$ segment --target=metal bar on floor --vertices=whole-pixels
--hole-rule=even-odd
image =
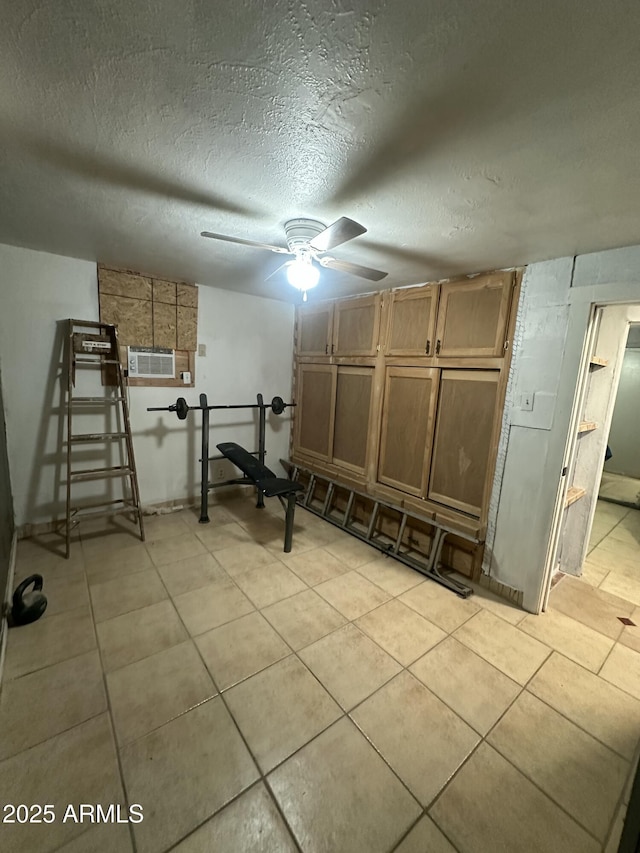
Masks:
[[[355,491],[350,491],[345,512],[342,524],[343,528],[348,528],[348,525],[351,515],[355,498]]]
[[[309,481],[306,492],[300,503],[309,511],[333,525],[346,531],[356,538],[370,545],[386,555],[400,562],[464,598],[473,594],[473,589],[465,584],[440,572],[440,563],[442,550],[447,534],[453,534],[474,544],[480,542],[476,537],[433,519],[426,519],[419,514],[410,512],[389,502],[377,500],[366,494],[347,487],[332,478],[317,474],[299,465],[293,466],[286,460],[280,460],[286,470],[309,474]],[[428,556],[420,559],[400,550],[402,539],[409,519],[413,519],[429,525],[434,528],[433,541]],[[320,509],[310,504],[317,482],[325,482],[332,495],[336,486],[349,491],[347,505],[342,519],[331,517],[327,512],[329,493]],[[401,518],[397,537],[393,546],[378,540],[374,537],[375,524],[381,507],[400,514]],[[373,503],[365,532],[349,525],[356,496]]]
[[[398,554],[406,526],[407,520],[407,514],[403,513],[400,525],[398,534],[393,550],[393,554]]]
[[[335,487],[335,483],[330,482],[328,486],[322,511],[322,515],[326,517],[331,505],[331,501]]]

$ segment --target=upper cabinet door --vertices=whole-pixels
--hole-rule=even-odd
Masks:
[[[380,294],[350,299],[338,300],[335,304],[332,354],[339,356],[372,356],[376,354],[378,342],[380,311]]]
[[[437,398],[439,370],[432,368],[386,367],[378,473],[378,481],[413,495],[424,497],[426,492],[429,460],[432,440],[435,405]]]
[[[501,272],[476,278],[470,281],[446,283],[441,285],[435,355],[442,357],[498,357],[504,355],[504,341],[510,301],[513,272]]]
[[[496,451],[493,445],[500,370],[469,370],[453,369],[442,371],[428,495],[430,499],[478,517],[482,512],[488,466]]]
[[[395,356],[426,356],[433,355],[435,347],[435,329],[438,291],[438,285],[432,284],[426,286],[393,291],[390,294],[388,331],[385,346],[385,354]]]
[[[328,364],[313,364],[301,363],[298,370],[297,383],[297,405],[295,412],[294,447],[301,452],[329,462],[332,455],[334,425],[334,413],[336,382],[336,367]]]
[[[332,336],[333,302],[328,302],[306,306],[301,306],[298,310],[297,339],[297,355],[312,356],[322,356],[330,354]]]

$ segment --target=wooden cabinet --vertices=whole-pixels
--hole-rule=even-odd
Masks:
[[[441,357],[498,357],[503,355],[505,335],[511,296],[513,272],[501,272],[464,281],[441,284],[438,317],[435,354]]]
[[[322,356],[330,354],[332,339],[333,317],[333,301],[299,307],[298,313],[297,338],[297,354],[307,356]]]
[[[435,332],[438,295],[438,285],[424,285],[426,286],[393,291],[389,294],[387,335],[384,349],[385,355],[398,356],[426,356],[433,355],[435,347]]]
[[[490,460],[495,451],[493,447],[494,429],[497,414],[498,386],[500,371],[450,369],[441,372],[436,426],[431,464],[428,498],[478,517],[481,515]]]
[[[379,335],[380,305],[380,294],[350,299],[339,300],[335,303],[334,314],[333,339],[332,353],[338,356],[372,356],[376,354]]]
[[[296,448],[307,455],[328,461],[331,459],[333,443],[335,390],[336,386],[336,367],[328,364],[300,364],[298,372],[298,385],[294,440]]]
[[[347,299],[301,307],[298,311],[297,354],[301,356],[325,356],[325,355],[366,357],[375,355],[377,351],[380,325],[380,294],[375,294],[351,299]]]
[[[299,365],[298,376],[298,406],[296,411],[295,450],[355,472],[364,473],[368,451],[374,369],[366,367],[346,367],[327,364],[312,364],[304,363]]]
[[[361,473],[365,471],[369,438],[374,368],[346,367],[341,366],[337,368],[332,462],[337,465]]]
[[[479,529],[485,525],[509,358],[504,359],[508,324],[514,320],[511,302],[519,276],[511,272],[497,272],[455,282],[436,283],[302,306],[298,309],[296,410],[294,415],[293,460],[342,482],[361,485],[363,489],[426,516],[443,513],[464,531],[469,524]]]
[[[382,417],[382,424],[378,470],[378,481],[413,495],[424,497],[426,493],[434,416],[438,386],[438,369],[394,367],[386,367]]]

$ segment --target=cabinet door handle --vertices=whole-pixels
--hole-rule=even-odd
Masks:
[[[425,354],[428,355],[430,351],[430,340],[427,340],[425,350]]]
[[[335,350],[335,346],[332,342],[331,349],[331,353],[333,354]]]
[[[328,354],[328,345],[329,347],[328,342],[325,346],[325,354]]]
[[[439,338],[436,343],[436,345],[435,352],[437,356],[440,352],[441,346],[441,342]]]

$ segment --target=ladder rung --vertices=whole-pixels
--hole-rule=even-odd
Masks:
[[[96,354],[95,358],[100,359],[97,360],[85,357],[86,358],[76,358],[75,363],[79,365],[96,366],[100,366],[108,364],[118,364],[120,363],[118,359],[106,359],[101,356]]]
[[[127,432],[116,432],[113,433],[76,434],[70,437],[70,441],[73,443],[82,442],[93,442],[122,439],[127,437]]]
[[[109,500],[97,501],[93,503],[86,503],[81,505],[69,507],[72,513],[80,513],[86,510],[98,509],[110,506],[114,506],[117,504],[126,504],[131,503],[125,498],[115,498],[117,499]],[[133,504],[131,504],[132,508]]]
[[[78,397],[72,398],[70,402],[72,405],[79,404],[105,404],[103,405],[114,404],[122,401],[126,398],[120,396],[112,398],[94,397]]]
[[[69,321],[72,327],[91,328],[107,328],[105,329],[113,328],[113,324],[109,324],[98,321],[90,321],[70,319]]]
[[[73,526],[85,520],[90,520],[94,519],[112,517],[120,515],[129,515],[133,514],[137,515],[138,511],[133,505],[127,507],[123,507],[116,509],[78,514],[71,517],[70,521]]]
[[[121,506],[108,509],[100,508],[102,505],[94,505],[98,508],[94,510],[90,508],[87,512],[86,508],[72,508],[72,515],[70,520],[74,524],[81,522],[88,519],[93,519],[105,517],[110,517],[125,514],[137,513],[139,511],[133,504],[129,503]]]
[[[128,476],[133,473],[131,468],[122,466],[112,468],[90,469],[83,471],[70,472],[70,477],[72,481],[94,480],[118,477],[123,476]]]

